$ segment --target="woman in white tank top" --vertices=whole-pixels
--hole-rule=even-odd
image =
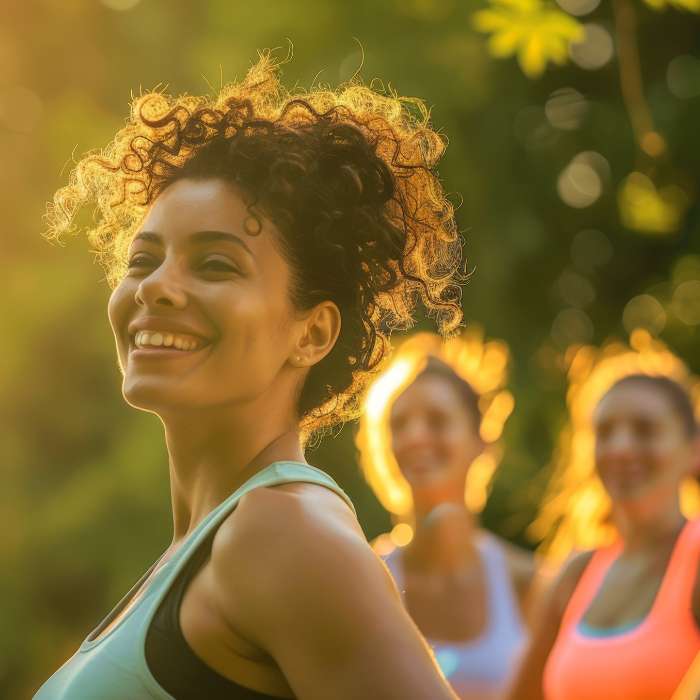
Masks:
[[[362,416],[358,441],[365,473],[376,494],[400,522],[390,536],[381,536],[374,544],[387,563],[410,614],[429,642],[446,677],[462,699],[489,700],[500,697],[525,638],[521,607],[533,574],[532,556],[480,529],[473,511],[484,505],[487,478],[495,465],[495,454],[486,444],[496,439],[512,406],[512,397],[502,389],[507,354],[502,343],[482,343],[479,333],[443,344],[437,336],[421,333],[402,344],[391,366],[372,384]]]

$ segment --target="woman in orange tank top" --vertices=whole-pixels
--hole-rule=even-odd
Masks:
[[[700,520],[686,520],[681,510],[679,494],[682,482],[697,472],[700,460],[700,441],[692,404],[686,389],[668,377],[638,373],[618,379],[596,404],[592,417],[595,469],[611,502],[611,521],[618,535],[612,545],[573,555],[542,602],[532,640],[509,694],[510,700],[669,700],[700,649]]]

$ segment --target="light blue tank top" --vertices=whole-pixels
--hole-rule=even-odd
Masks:
[[[155,574],[142,595],[115,627],[93,640],[94,632],[88,636],[73,656],[43,684],[34,696],[34,700],[173,700],[172,696],[162,689],[150,672],[145,657],[145,640],[150,623],[161,601],[190,557],[206,537],[213,533],[234,509],[242,496],[257,488],[297,482],[315,483],[332,490],[345,500],[354,512],[352,504],[347,496],[329,475],[307,464],[296,462],[275,462],[256,474],[207,515],[183,542],[179,549]],[[113,610],[106,620],[110,618],[128,602],[149,574],[150,569]],[[95,630],[100,630],[104,625],[103,621]]]
[[[493,536],[485,534],[477,539],[477,548],[483,563],[486,579],[487,601],[487,623],[483,634],[476,638],[463,642],[448,642],[428,639],[437,661],[453,688],[462,700],[494,700],[501,697],[503,692],[525,643],[526,633],[510,578],[505,557],[501,547]],[[401,561],[401,549],[397,548],[384,558],[403,596],[405,590],[403,571]]]

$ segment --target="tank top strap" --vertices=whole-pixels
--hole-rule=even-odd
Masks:
[[[582,575],[566,607],[562,620],[562,629],[578,623],[602,584],[604,579],[613,563],[622,550],[622,542],[618,541],[608,546],[595,550]]]
[[[700,559],[700,518],[687,521],[680,533],[670,558],[657,598],[650,616],[659,617],[663,619],[687,619],[691,599],[698,572],[698,563]]]
[[[321,470],[304,463],[289,461],[279,461],[270,464],[255,474],[208,514],[198,525],[168,563],[170,570],[162,583],[162,591],[167,590],[183,567],[202,542],[215,531],[235,508],[243,496],[258,488],[268,487],[300,482],[320,485],[336,493],[349,507],[355,513],[354,507],[349,497],[331,477]]]
[[[493,535],[487,533],[479,540],[479,547],[486,572],[490,623],[488,627],[491,635],[501,636],[511,631],[521,632],[520,613],[505,554],[501,546]]]

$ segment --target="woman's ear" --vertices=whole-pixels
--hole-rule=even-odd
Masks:
[[[325,301],[318,304],[309,311],[301,321],[301,332],[291,355],[292,364],[303,367],[310,367],[316,364],[329,354],[335,345],[341,329],[341,314],[336,304],[331,301]]]

